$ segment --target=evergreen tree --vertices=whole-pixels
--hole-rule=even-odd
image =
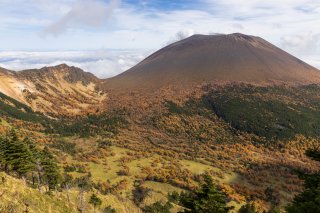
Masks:
[[[219,213],[226,213],[230,211],[234,207],[228,207],[227,204],[227,199],[225,194],[217,189],[213,182],[212,178],[208,175],[204,175],[205,180],[204,183],[200,189],[194,192],[190,192],[184,193],[181,194],[179,200],[180,200],[180,204],[185,208],[184,212],[187,213],[206,213],[210,212]]]
[[[116,210],[109,205],[109,206],[106,207],[103,211],[103,213],[116,213]]]
[[[47,148],[42,151],[38,150],[35,144],[28,138],[24,138],[24,140],[20,140],[15,130],[11,130],[5,137],[0,137],[0,169],[8,173],[12,172],[18,174],[19,177],[30,177],[27,175],[32,174],[32,183],[34,186],[37,179],[38,181],[38,188],[43,183],[47,184],[50,191],[56,188],[56,187],[60,181],[60,177],[59,168],[55,159]]]
[[[267,212],[270,213],[280,213],[280,208],[278,207],[273,207]]]
[[[12,141],[7,137],[2,137],[0,140],[0,162],[2,170],[3,170],[8,173],[10,168],[9,167],[9,148],[12,144],[11,143]]]
[[[169,202],[168,202],[164,204],[163,204],[160,202],[156,202],[148,206],[145,206],[144,208],[144,212],[147,213],[168,213],[172,212],[169,210],[173,207],[171,203]]]
[[[27,137],[25,138],[24,138],[23,142],[28,148],[32,154],[34,159],[35,159],[35,160],[40,158],[41,154],[41,153],[37,147],[36,146],[34,142]]]
[[[56,186],[60,183],[61,177],[59,172],[59,168],[57,164],[55,159],[47,147],[45,147],[41,154],[41,162],[42,168],[44,175],[43,175],[46,182],[50,191],[56,189]]]
[[[94,209],[94,212],[96,212],[96,207],[101,205],[102,203],[101,199],[95,194],[92,194],[90,198],[89,203],[93,205]]]
[[[17,135],[15,131],[11,131],[9,139],[7,141],[4,152],[5,156],[5,159],[7,166],[10,166],[10,169],[15,172],[20,176],[18,177],[24,176],[29,172],[33,170],[35,166],[34,161],[32,154],[27,145],[22,142],[17,136]]]
[[[18,173],[19,177],[26,175],[29,172],[33,170],[34,166],[34,162],[32,154],[25,144],[24,144],[20,141],[15,141],[14,145],[16,145],[12,147],[14,152],[16,153],[12,152],[10,158],[11,156],[10,163],[12,167],[12,170]]]
[[[238,212],[239,213],[257,213],[257,211],[255,205],[252,203],[248,203],[242,206],[241,207]]]
[[[295,197],[292,203],[287,206],[286,209],[288,213],[313,213],[320,212],[320,171],[316,172],[318,173],[310,174],[300,174],[301,176],[304,180],[305,190],[300,194]],[[320,150],[310,150],[306,152],[306,155],[310,157],[315,160],[320,161]]]
[[[7,166],[7,160],[5,152],[7,151],[5,151],[7,147],[7,138],[3,137],[0,137],[0,170],[5,170],[5,169]]]
[[[39,149],[38,150],[34,142],[27,137],[23,140],[23,143],[27,145],[32,155],[32,158],[34,167],[32,171],[32,185],[34,186],[37,180],[38,184],[38,187],[40,187],[41,181],[39,172],[41,171],[37,171],[41,168],[40,163],[41,153]],[[38,176],[36,175],[37,173],[38,172]]]

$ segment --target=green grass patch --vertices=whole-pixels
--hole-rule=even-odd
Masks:
[[[193,161],[187,160],[180,160],[179,162],[182,164],[183,168],[187,169],[193,173],[194,174],[201,174],[207,171],[211,170],[216,171],[221,171],[218,168],[207,165]]]

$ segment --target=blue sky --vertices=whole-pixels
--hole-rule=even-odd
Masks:
[[[320,0],[248,0],[244,1],[236,0],[132,0],[16,0],[0,0],[0,66],[17,70],[32,67],[39,67],[46,64],[51,65],[61,62],[68,62],[79,66],[103,77],[108,77],[120,72],[136,63],[149,53],[162,47],[169,43],[186,37],[196,33],[204,34],[241,32],[242,33],[260,36],[315,66],[320,67],[320,8]],[[83,54],[83,65],[78,57]],[[101,55],[108,58],[104,64],[100,61],[105,59]],[[98,52],[99,56],[89,55]],[[61,57],[68,55],[67,60]],[[46,52],[43,56],[38,52]],[[91,65],[87,64],[91,57]]]

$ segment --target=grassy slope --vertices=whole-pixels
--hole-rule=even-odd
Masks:
[[[119,159],[126,157],[131,150],[114,146],[112,146],[109,151],[115,155],[104,158],[99,157],[100,162],[96,163],[85,161],[82,162],[65,153],[59,156],[63,158],[64,163],[70,164],[75,163],[83,165],[92,173],[93,182],[108,180],[114,185],[123,179],[127,179],[129,183],[126,189],[106,195],[98,194],[103,201],[102,208],[110,205],[119,212],[141,212],[132,202],[130,198],[134,180],[141,179],[141,167],[151,166],[155,159],[159,161],[162,157],[158,155],[138,159],[130,160],[127,164],[130,169],[130,175],[126,176],[119,176],[117,173],[121,167],[119,165]],[[18,212],[25,208],[25,202],[31,203],[29,208],[31,212],[76,212],[78,191],[75,189],[70,190],[69,194],[71,202],[67,203],[67,195],[66,191],[62,192],[57,192],[50,196],[40,192],[26,185],[23,181],[1,173],[6,179],[6,183],[1,185],[0,196],[2,193],[2,208],[7,206],[14,201],[13,206]],[[147,205],[160,200],[165,202],[168,193],[175,191],[180,191],[184,190],[166,183],[161,183],[153,181],[145,181],[142,186],[152,189],[152,191],[142,204]],[[209,170],[220,171],[219,169],[205,164],[188,160],[180,160],[182,167],[189,170],[194,174],[199,174]],[[230,183],[234,181],[226,175],[224,179],[216,178],[217,183]],[[94,149],[94,145],[90,146],[92,141],[88,140],[85,149]],[[71,175],[78,177],[86,174],[76,172],[72,172]],[[86,192],[86,200],[88,201],[92,192]],[[172,212],[176,212],[180,209],[175,205]],[[90,205],[86,204],[87,210],[92,210]],[[75,139],[66,139],[74,141]]]
[[[132,194],[131,193],[134,187],[134,181],[140,179],[146,175],[142,173],[142,168],[155,166],[154,162],[161,162],[157,166],[165,162],[162,166],[170,165],[170,162],[166,160],[163,156],[155,155],[143,157],[143,156],[137,159],[130,159],[125,163],[130,169],[129,175],[124,176],[120,176],[116,173],[121,169],[120,163],[120,159],[125,158],[130,158],[129,153],[132,153],[132,150],[115,146],[108,148],[108,157],[98,156],[99,161],[97,162],[80,161],[65,153],[59,157],[64,160],[64,165],[79,164],[85,166],[87,172],[92,173],[92,179],[95,183],[108,181],[111,184],[116,184],[125,179],[128,184],[124,189],[111,193],[117,195],[122,200],[122,204],[132,205],[131,199]],[[143,205],[148,205],[157,201],[166,201],[167,194],[176,191],[181,192],[183,189],[167,183],[162,183],[154,181],[145,181],[142,185],[152,190],[148,197],[144,200]],[[177,161],[181,164],[181,168],[190,171],[193,175],[201,174],[207,171],[212,171],[221,172],[221,170],[215,167],[189,160],[181,160]],[[217,183],[233,183],[236,179],[235,174],[223,173],[223,177],[215,179]],[[94,141],[91,139],[81,143],[86,145],[81,147],[87,150],[95,150],[95,145]],[[75,177],[81,176],[86,174],[75,172],[69,173]],[[111,203],[112,207],[119,209],[116,203]],[[67,140],[78,141],[74,137]],[[179,208],[174,208],[173,211],[176,212]]]
[[[15,211],[12,212],[21,212],[26,209],[25,203],[28,203],[30,205],[29,210],[32,212],[77,212],[72,210],[68,205],[65,194],[58,193],[52,196],[50,196],[40,192],[36,189],[34,189],[26,185],[22,180],[14,178],[3,173],[0,173],[0,177],[5,178],[5,183],[0,183],[0,212],[7,212],[4,210],[11,208]]]
[[[6,212],[11,209],[15,212],[21,212],[25,210],[27,206],[24,204],[29,204],[29,212],[40,213],[46,212],[51,213],[69,213],[78,212],[77,209],[78,200],[77,199],[78,195],[78,191],[74,189],[69,191],[70,203],[67,200],[67,191],[59,192],[55,192],[51,195],[48,195],[43,192],[41,192],[37,189],[34,189],[26,185],[23,180],[17,179],[7,175],[3,173],[0,173],[0,177],[5,177],[5,183],[0,183],[0,212]],[[102,209],[110,205],[118,211],[116,212],[124,213],[129,211],[132,212],[140,212],[140,210],[134,206],[130,201],[124,202],[116,196],[111,194],[105,195],[98,194],[102,201],[101,209]],[[86,203],[85,206],[86,212],[93,212],[93,208],[90,204]],[[90,196],[94,192],[85,192],[85,200],[88,201]]]

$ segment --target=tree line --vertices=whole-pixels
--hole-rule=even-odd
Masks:
[[[17,134],[15,130],[11,130],[8,134],[4,136],[0,136],[0,171],[3,171],[10,175],[16,176],[25,180],[32,183],[32,185],[36,187],[47,186],[48,191],[55,190],[61,179],[58,165],[56,160],[47,147],[43,149],[39,149],[32,140],[27,137],[20,139]]]

